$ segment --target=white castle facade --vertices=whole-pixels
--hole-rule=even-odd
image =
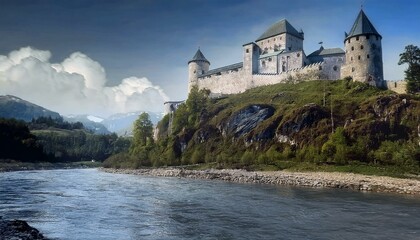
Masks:
[[[388,88],[398,92],[405,92],[405,82],[386,82],[383,77],[383,68],[381,36],[361,9],[349,33],[345,33],[344,46],[345,50],[338,48],[332,48],[326,49],[322,47],[307,56],[303,48],[304,34],[302,30],[298,31],[285,19],[274,24],[269,28],[255,41],[243,45],[243,62],[238,63],[215,69],[210,69],[210,63],[199,49],[194,56],[188,63],[189,73],[189,91],[194,84],[200,89],[209,89],[213,95],[233,94],[243,92],[248,89],[260,86],[269,85],[285,82],[301,80],[322,79],[335,80],[350,77],[355,81],[365,82],[378,87]]]

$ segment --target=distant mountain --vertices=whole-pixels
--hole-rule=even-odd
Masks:
[[[142,111],[137,112],[123,113],[115,114],[105,119],[101,122],[109,131],[114,132],[121,136],[122,135],[132,135],[132,130],[133,124],[134,122],[143,111]],[[162,113],[158,113],[148,112],[148,113],[153,124],[156,124],[162,117]]]
[[[87,129],[91,130],[95,133],[100,134],[110,134],[111,132],[101,123],[103,119],[99,117],[90,115],[71,115],[67,116],[64,116],[64,120],[65,120],[69,122],[81,122]]]
[[[35,118],[44,117],[59,118],[61,117],[59,113],[51,111],[40,106],[27,101],[17,97],[10,95],[6,95],[4,96],[0,96],[0,117],[7,118],[13,118],[26,121],[30,121]]]

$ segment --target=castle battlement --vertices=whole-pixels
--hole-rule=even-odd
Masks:
[[[210,63],[199,49],[192,59],[188,62],[189,68],[189,90],[193,85],[197,85],[199,89],[208,89],[214,95],[222,95],[239,93],[251,88],[285,82],[294,82],[304,80],[322,79],[335,80],[346,77],[350,77],[355,81],[365,82],[380,87],[401,90],[405,83],[388,83],[383,80],[382,52],[381,43],[382,36],[376,30],[363,11],[361,10],[349,33],[345,33],[344,45],[345,51],[340,48],[330,48],[326,49],[322,46],[317,50],[306,56],[303,47],[304,31],[298,31],[285,19],[273,24],[255,41],[243,45],[243,62],[209,70]]]

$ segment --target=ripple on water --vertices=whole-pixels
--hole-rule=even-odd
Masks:
[[[112,239],[362,239],[415,239],[419,233],[418,222],[420,222],[420,199],[384,194],[354,192],[345,190],[329,189],[317,189],[247,184],[238,184],[215,181],[149,177],[129,175],[114,175],[90,169],[86,170],[61,170],[1,173],[0,178],[0,214],[6,218],[17,218],[29,221],[49,238],[66,239]]]

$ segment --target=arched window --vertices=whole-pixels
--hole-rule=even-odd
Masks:
[[[359,60],[361,60],[361,56],[359,54],[358,59]]]
[[[364,49],[364,46],[362,45],[361,44],[360,49]]]
[[[356,41],[359,41],[359,36],[357,36],[356,39]]]
[[[336,67],[335,65],[333,68],[334,71],[337,71],[338,69],[337,65]]]
[[[354,51],[354,46],[353,47],[352,45],[351,50]]]

